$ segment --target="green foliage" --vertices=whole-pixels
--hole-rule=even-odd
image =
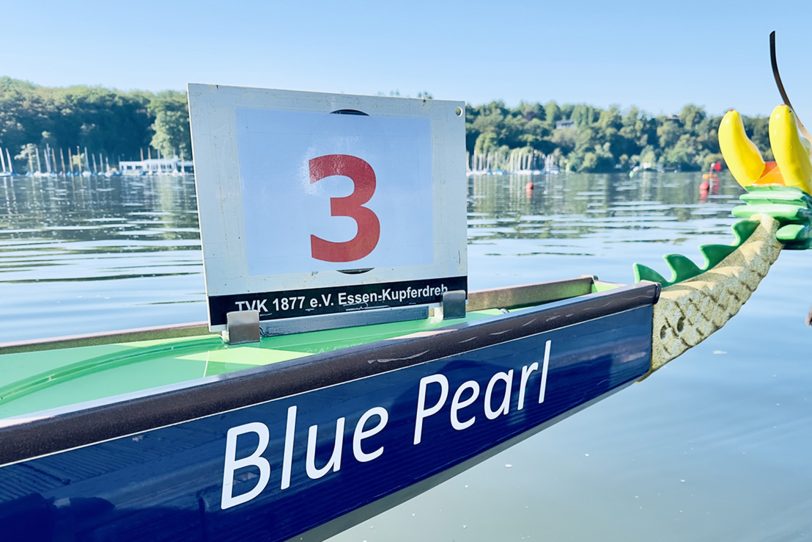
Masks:
[[[467,134],[466,143],[468,152],[476,154],[502,149],[530,148],[554,157],[560,165],[578,172],[603,172],[621,169],[628,170],[636,167],[673,169],[688,171],[705,170],[714,162],[721,159],[716,131],[722,116],[710,116],[701,107],[691,104],[684,106],[678,114],[652,116],[634,107],[624,110],[616,105],[603,109],[585,104],[558,104],[552,101],[543,104],[523,102],[511,109],[499,100],[484,105],[468,107],[466,120]],[[745,125],[748,133],[767,159],[772,159],[769,149],[768,122],[767,117],[745,117]]]
[[[148,111],[154,116],[155,120],[152,126],[154,133],[150,145],[166,157],[178,156],[182,159],[192,158],[191,144],[186,93],[171,91],[166,91],[156,95],[148,106]]]
[[[76,154],[87,148],[90,152],[105,154],[111,161],[135,159],[154,141],[156,149],[168,156],[174,155],[167,149],[185,152],[187,158],[191,156],[188,133],[188,114],[186,110],[185,93],[173,92],[156,94],[145,92],[125,92],[97,87],[77,86],[62,88],[47,88],[7,77],[0,77],[0,147],[9,149],[15,157],[15,170],[26,171],[31,150],[37,146],[64,150],[65,157],[69,148]]]
[[[488,157],[492,167],[503,167],[500,162],[510,160],[514,150],[534,156],[550,155],[561,166],[575,171],[598,172],[641,167],[689,170],[703,170],[721,157],[716,132],[721,117],[708,115],[701,107],[689,103],[678,114],[652,116],[634,107],[624,110],[616,105],[603,109],[586,104],[570,104],[522,102],[513,108],[498,100],[481,105],[471,105],[466,108],[466,147],[469,153]],[[77,154],[87,148],[92,153],[101,153],[113,160],[138,158],[142,150],[149,146],[168,157],[192,158],[186,97],[184,92],[125,92],[95,87],[48,88],[0,76],[0,147],[8,148],[15,159],[16,171],[25,170],[29,159],[35,160],[36,147],[64,150],[71,149]],[[773,159],[769,149],[768,121],[767,117],[744,117],[746,130],[768,160]],[[419,96],[429,100],[432,95],[424,90]]]

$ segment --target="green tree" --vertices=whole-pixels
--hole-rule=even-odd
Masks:
[[[530,149],[555,157],[557,162],[577,171],[609,171],[616,168],[629,168],[642,163],[690,170],[703,169],[720,158],[717,133],[720,116],[707,114],[699,105],[687,104],[675,115],[652,116],[634,107],[624,110],[617,106],[602,108],[584,104],[522,102],[513,108],[498,100],[466,107],[466,148],[469,153],[490,154],[492,167],[518,149],[528,153]],[[25,170],[30,159],[35,164],[37,147],[43,150],[46,145],[54,149],[87,149],[92,154],[103,153],[112,160],[137,158],[141,150],[150,145],[166,156],[191,157],[187,104],[184,92],[124,92],[96,87],[78,86],[63,88],[50,88],[0,76],[0,145],[15,157],[15,171]],[[745,129],[767,160],[771,159],[767,117],[744,117]],[[557,128],[557,122],[571,119],[573,126]],[[430,93],[420,92],[421,98],[430,99]]]
[[[492,132],[485,132],[478,137],[474,148],[474,153],[482,155],[495,151],[499,148],[496,135]]]
[[[696,160],[699,150],[694,137],[689,134],[681,134],[676,143],[666,148],[662,158],[662,162],[665,167],[680,170],[699,170],[699,165]]]
[[[148,106],[149,111],[155,118],[153,125],[154,134],[151,140],[151,146],[166,157],[177,156],[186,159],[191,157],[191,144],[187,103],[185,93],[166,91],[155,96]]]
[[[578,104],[573,107],[570,117],[575,123],[579,127],[589,126],[594,123],[597,118],[598,113],[594,107],[586,104]]]
[[[658,126],[656,131],[658,138],[659,149],[666,149],[671,147],[676,144],[682,134],[682,127],[674,119],[668,118],[663,118]]]
[[[679,117],[682,122],[684,129],[688,131],[693,131],[698,124],[704,119],[706,115],[703,109],[698,106],[692,104],[688,104],[682,108],[679,114]]]

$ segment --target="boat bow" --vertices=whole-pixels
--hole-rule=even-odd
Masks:
[[[780,254],[782,247],[776,236],[779,226],[778,220],[762,214],[757,220],[751,234],[732,252],[718,264],[694,277],[663,288],[653,314],[652,360],[651,372],[655,371],[687,350],[697,345],[719,329],[738,312],[758,286]]]

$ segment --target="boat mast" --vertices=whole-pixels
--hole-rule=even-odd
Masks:
[[[50,150],[49,146],[46,142],[46,147],[44,153],[46,172],[49,177],[51,174]]]

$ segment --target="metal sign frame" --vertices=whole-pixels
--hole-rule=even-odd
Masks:
[[[361,96],[190,84],[188,88],[190,114],[210,329],[214,331],[225,329],[227,312],[257,309],[261,321],[278,321],[322,316],[319,327],[339,327],[343,325],[323,315],[348,315],[362,311],[438,303],[446,291],[467,290],[466,219],[467,196],[464,157],[464,102]],[[247,224],[244,205],[252,196],[244,193],[245,156],[240,153],[240,118],[249,118],[254,113],[276,112],[329,115],[335,113],[354,113],[397,123],[399,119],[425,119],[429,125],[431,192],[431,237],[433,241],[428,263],[345,270],[329,269],[258,273],[249,264],[248,230],[257,224]],[[403,167],[408,168],[412,157],[403,156]]]

